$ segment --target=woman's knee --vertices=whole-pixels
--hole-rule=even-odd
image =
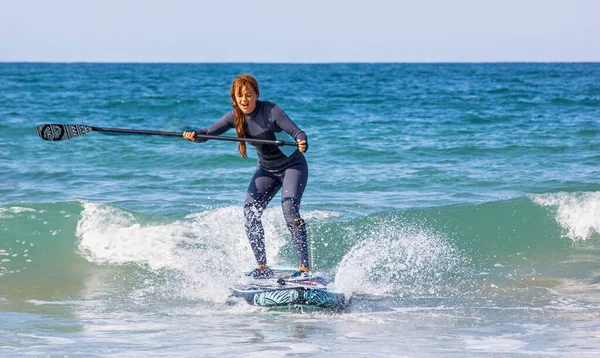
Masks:
[[[295,230],[302,229],[305,227],[305,223],[300,215],[299,210],[299,202],[294,199],[295,198],[284,198],[282,201],[282,209],[285,221],[287,226],[290,230]]]

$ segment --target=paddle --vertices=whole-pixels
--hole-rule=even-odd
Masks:
[[[42,124],[37,126],[37,132],[40,137],[45,140],[50,141],[66,140],[89,133],[93,131],[101,132],[154,135],[182,137],[183,132],[171,132],[144,130],[109,128],[98,127],[82,125],[66,124]],[[227,141],[231,141],[282,146],[297,146],[297,143],[278,140],[268,140],[209,135],[197,134],[197,138],[209,139]]]

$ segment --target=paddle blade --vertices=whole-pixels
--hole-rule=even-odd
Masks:
[[[43,124],[36,127],[37,132],[40,137],[45,140],[50,141],[66,140],[89,133],[94,129],[88,126],[83,125],[61,124]]]

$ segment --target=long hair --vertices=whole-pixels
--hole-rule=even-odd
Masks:
[[[258,83],[255,78],[249,75],[240,75],[233,81],[230,94],[232,101],[232,105],[234,109],[235,119],[235,125],[238,138],[244,138],[247,130],[247,124],[245,115],[239,106],[237,105],[236,96],[240,96],[243,89],[248,86],[251,88],[258,98],[259,94],[259,90]],[[246,142],[238,142],[239,155],[245,159],[247,158],[246,149]]]

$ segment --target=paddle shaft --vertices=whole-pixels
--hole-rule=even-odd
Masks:
[[[283,146],[297,146],[297,143],[278,140],[267,140],[247,138],[230,137],[210,135],[196,134],[196,138],[219,140],[226,141],[245,142],[250,143]],[[184,132],[170,132],[146,130],[141,130],[123,129],[115,128],[93,127],[92,125],[92,131],[120,133],[154,135],[182,137]]]

